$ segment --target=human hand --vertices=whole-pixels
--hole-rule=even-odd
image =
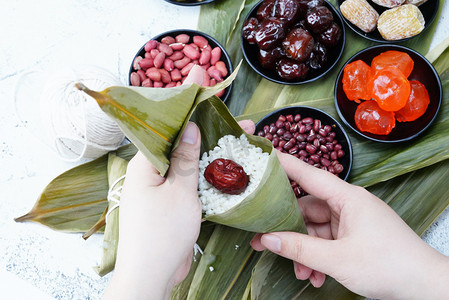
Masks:
[[[170,167],[166,178],[162,177],[147,159],[139,151],[129,163],[121,197],[119,220],[119,241],[116,265],[113,277],[104,298],[125,299],[135,299],[139,298],[154,299],[166,299],[170,294],[172,287],[184,279],[188,273],[192,260],[193,247],[199,235],[201,220],[201,204],[197,196],[198,176],[198,163],[200,148],[200,133],[198,127],[193,123],[188,123],[179,145],[172,154]]]
[[[298,201],[303,213],[309,235],[291,232],[278,232],[256,235],[251,244],[255,250],[261,251],[267,249],[282,256],[293,260],[295,273],[299,279],[309,279],[315,287],[321,286],[324,281],[324,273],[330,275],[346,287],[356,293],[373,298],[436,299],[441,298],[448,294],[449,270],[448,259],[422,241],[392,209],[381,200],[363,188],[349,184],[332,174],[309,165],[290,155],[278,152],[279,159],[289,178],[296,181],[310,195],[300,198]]]

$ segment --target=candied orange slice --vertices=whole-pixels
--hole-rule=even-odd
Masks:
[[[414,62],[410,56],[406,53],[399,51],[391,50],[382,53],[377,56],[372,60],[371,67],[374,73],[377,71],[389,66],[398,68],[407,78],[412,72],[414,66]]]
[[[423,84],[418,81],[410,81],[411,88],[411,92],[408,100],[405,106],[401,109],[395,112],[396,119],[400,122],[413,121],[417,119],[423,115],[427,109],[430,102],[429,95],[427,90]]]
[[[368,84],[368,89],[372,92],[371,96],[378,104],[381,109],[388,111],[396,111],[404,107],[409,97],[411,90],[410,83],[400,70],[394,67],[386,67],[381,70],[377,71]]]
[[[382,110],[378,105],[376,101],[370,100],[359,104],[355,113],[355,122],[358,129],[364,132],[367,132],[379,135],[388,135],[395,126],[395,118],[394,113]]]
[[[360,103],[360,99],[367,100],[371,100],[371,90],[368,89],[367,84],[370,80],[372,76],[371,69],[366,63],[361,60],[358,60],[353,62],[346,65],[344,69],[343,80],[342,78],[343,85],[343,89],[348,99]]]

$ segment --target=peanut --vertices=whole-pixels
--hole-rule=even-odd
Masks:
[[[138,72],[132,72],[130,76],[130,81],[132,86],[140,86],[141,84],[140,76],[136,73]]]
[[[194,44],[196,44],[200,49],[205,48],[208,44],[208,43],[207,39],[201,36],[194,36],[193,39]]]
[[[211,65],[214,65],[220,60],[221,56],[221,49],[219,47],[215,47],[211,52],[211,62],[210,60]]]
[[[189,35],[185,34],[180,34],[176,36],[175,39],[177,43],[187,44],[188,43],[190,39]]]
[[[183,52],[187,57],[193,60],[197,59],[201,56],[200,55],[199,51],[192,46],[192,44],[189,44],[184,47]]]
[[[160,52],[154,59],[154,66],[159,69],[163,65],[165,58],[165,54],[164,52]]]

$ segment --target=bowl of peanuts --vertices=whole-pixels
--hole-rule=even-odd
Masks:
[[[186,29],[178,29],[162,33],[152,38],[142,46],[134,57],[130,67],[129,76],[129,85],[134,86],[165,88],[175,87],[181,85],[194,65],[197,64],[206,70],[203,81],[203,86],[212,86],[226,79],[233,72],[233,67],[231,59],[223,46],[216,40],[212,37],[199,31]],[[230,95],[232,87],[232,84],[215,94],[225,103]]]
[[[273,111],[262,118],[256,125],[255,135],[264,137],[271,141],[274,148],[278,151],[292,155],[311,165],[333,173],[342,179],[347,181],[352,166],[353,158],[353,154],[351,142],[347,134],[342,126],[337,120],[327,113],[322,110],[316,108],[304,106],[290,106]],[[304,191],[294,182],[291,183],[297,197],[304,196]]]

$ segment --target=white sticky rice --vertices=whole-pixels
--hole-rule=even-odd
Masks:
[[[232,135],[227,135],[218,140],[218,144],[214,149],[204,153],[199,163],[199,197],[202,203],[203,212],[206,216],[223,213],[241,202],[247,196],[255,190],[261,180],[266,168],[268,162],[269,154],[262,152],[262,149],[249,143],[245,135],[242,134],[239,139]],[[219,158],[230,159],[242,166],[245,172],[249,177],[249,183],[245,191],[238,195],[232,195],[221,192],[207,182],[204,176],[204,172],[207,166],[213,161]]]

